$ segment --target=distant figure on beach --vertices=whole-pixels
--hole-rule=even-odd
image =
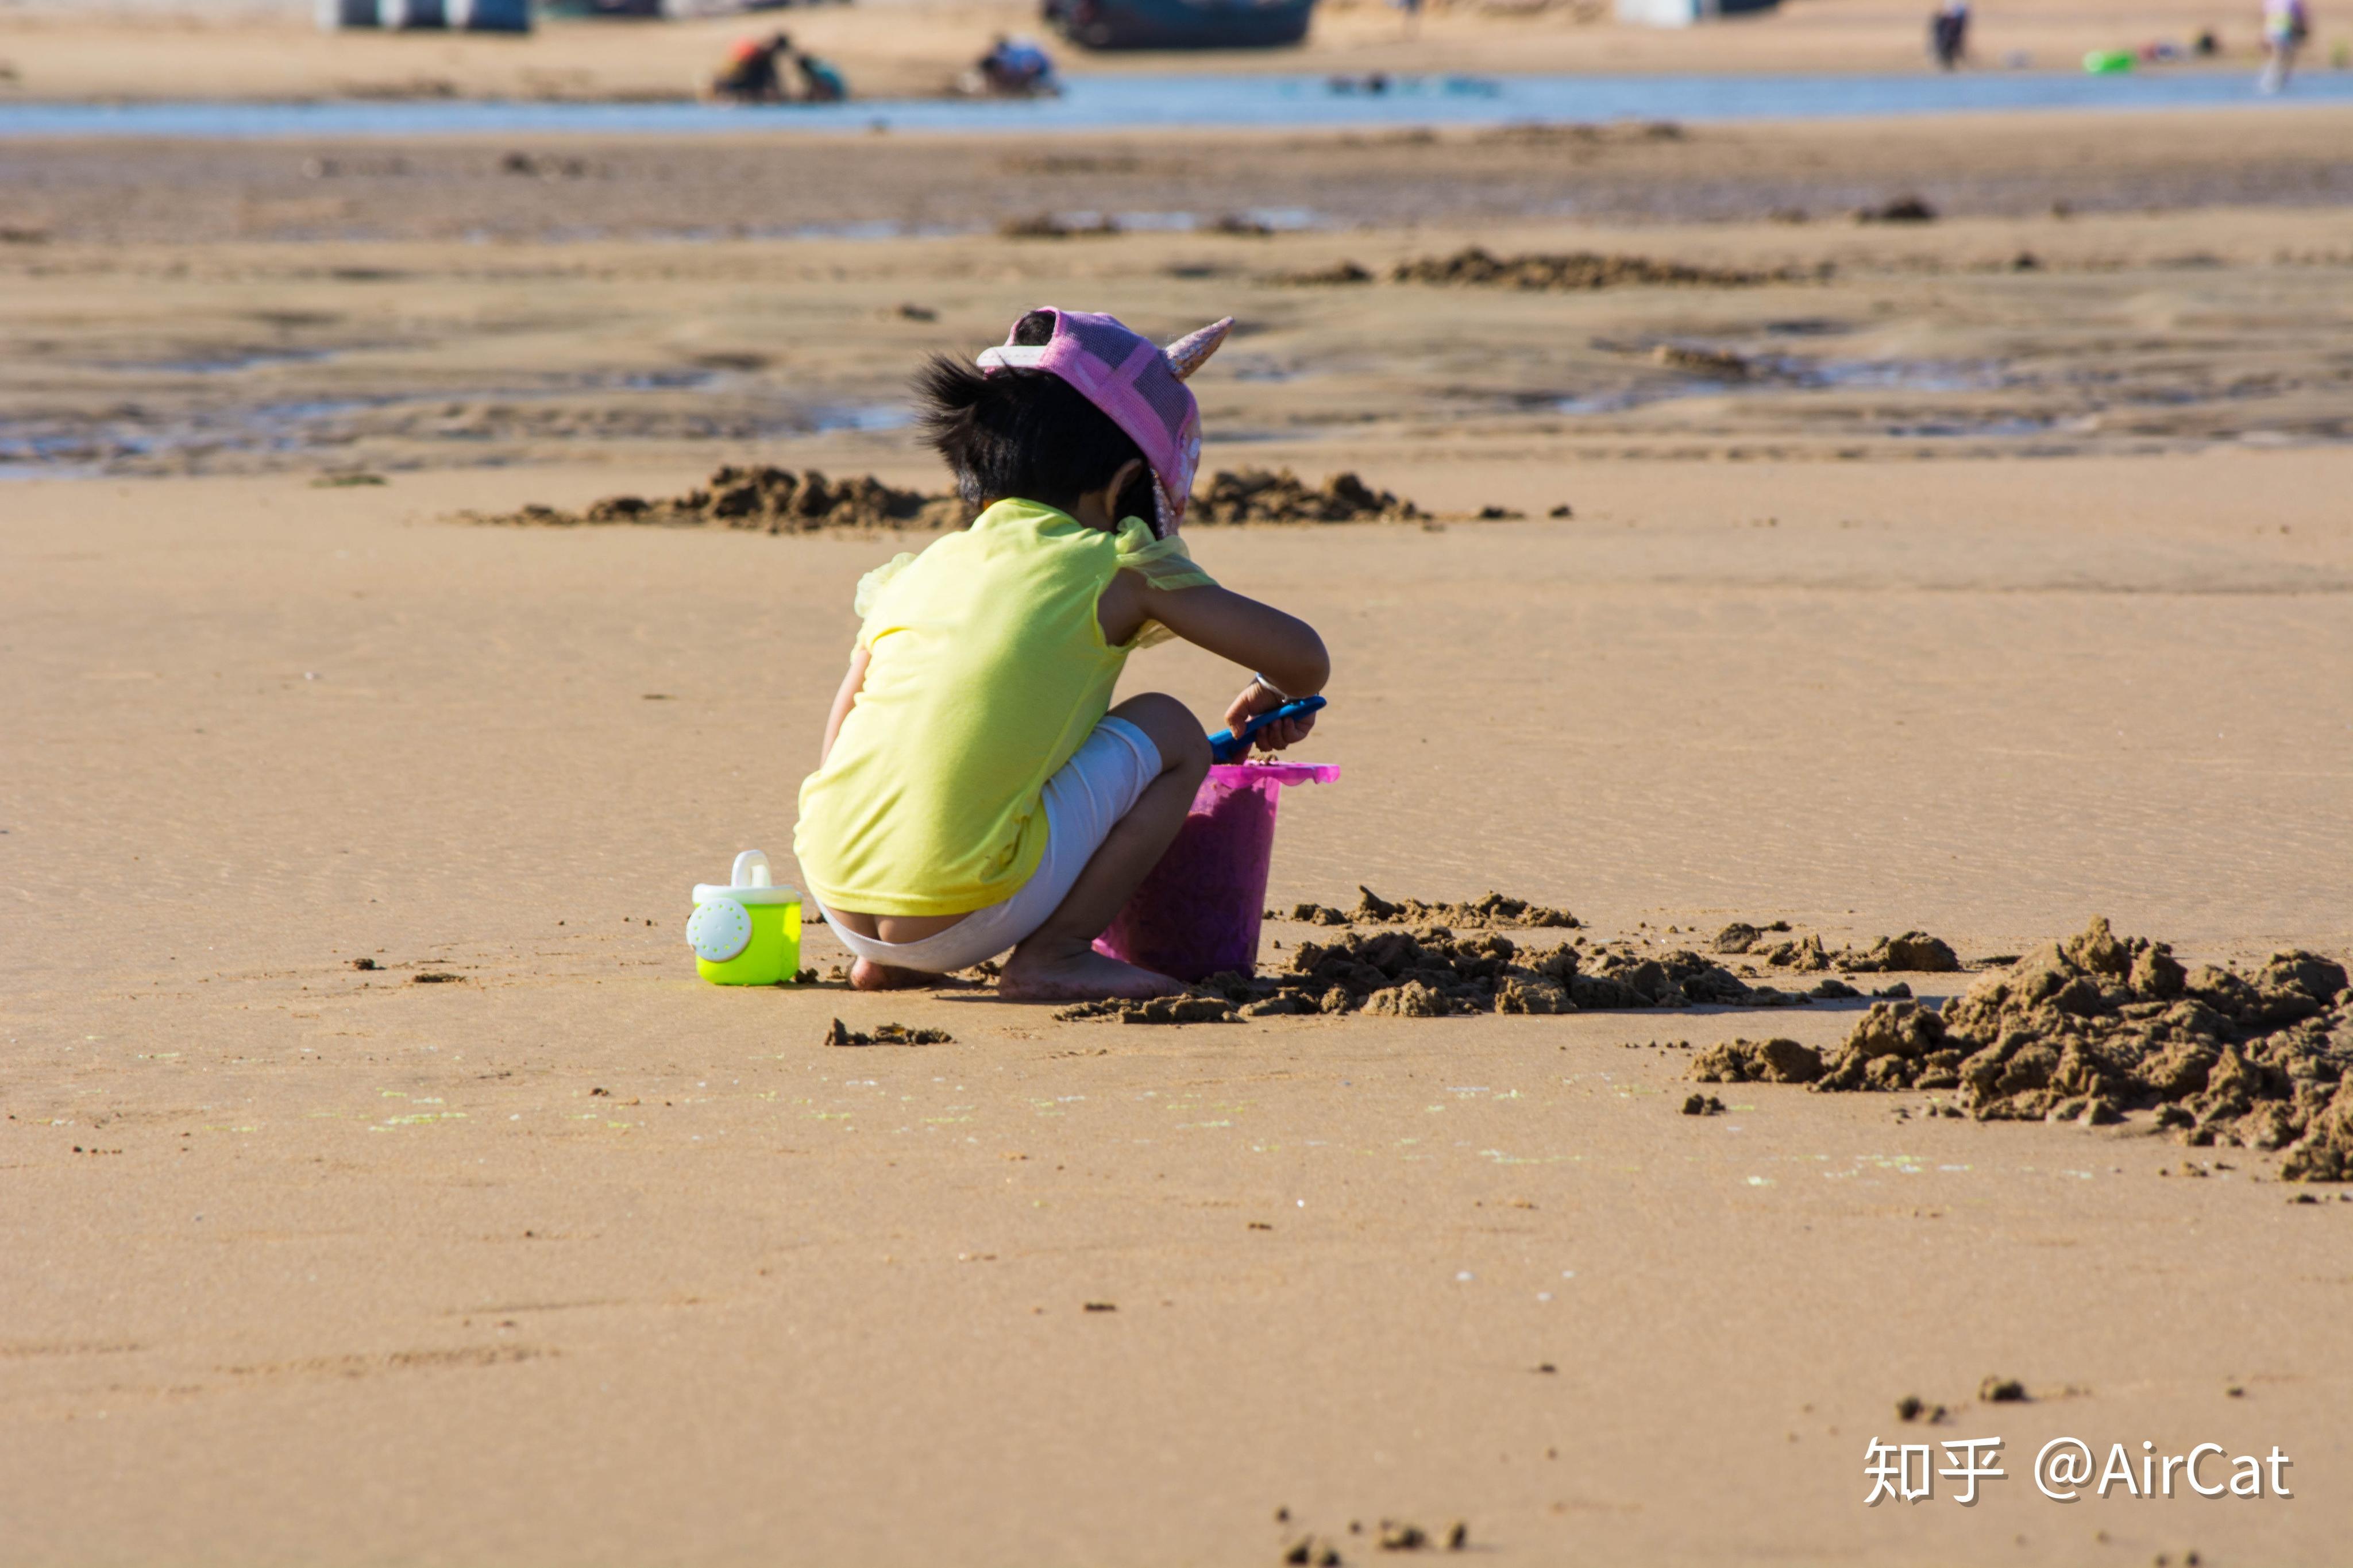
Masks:
[[[841,102],[849,98],[847,80],[831,63],[813,56],[802,54],[796,57],[795,62],[801,79],[801,100],[813,103]]]
[[[2263,0],[2263,29],[2267,60],[2258,83],[2259,90],[2266,95],[2278,93],[2288,85],[2298,53],[2310,36],[2310,17],[2304,0]]]
[[[1939,68],[1947,71],[1955,69],[1966,54],[1969,11],[1968,0],[1943,0],[1930,22],[1931,53]]]
[[[793,53],[790,37],[780,30],[764,40],[744,39],[731,51],[727,65],[712,82],[712,91],[715,97],[741,102],[774,102],[785,96],[778,61]]]
[[[980,58],[976,67],[984,88],[989,92],[1006,96],[1038,96],[1060,90],[1052,62],[1044,49],[1029,38],[1009,37],[1001,34],[996,37],[988,52]]]

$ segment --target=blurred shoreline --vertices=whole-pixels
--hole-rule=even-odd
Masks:
[[[0,102],[459,99],[596,101],[671,100],[696,97],[737,39],[780,29],[845,72],[855,100],[940,97],[999,34],[1047,34],[1031,0],[868,0],[764,13],[633,22],[548,18],[528,37],[444,32],[319,32],[307,0],[0,0]],[[1411,25],[1382,0],[1324,0],[1306,45],[1293,48],[1094,54],[1044,37],[1065,77],[1261,73],[1343,77],[1588,75],[1873,74],[1937,79],[1923,50],[1927,8],[1904,0],[1791,0],[1774,12],[1679,30],[1619,26],[1595,0],[1500,8],[1466,5],[1432,7]],[[2148,68],[2170,75],[2214,70],[2253,78],[2261,60],[2256,10],[2215,0],[2039,0],[1979,18],[1964,73],[2076,72],[2085,52],[2168,44],[2183,51],[2202,30],[2219,35],[2217,59]],[[2326,14],[2306,60],[2320,70],[2350,36]]]

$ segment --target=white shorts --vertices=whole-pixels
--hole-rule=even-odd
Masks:
[[[953,927],[914,942],[892,943],[856,934],[826,912],[828,929],[855,956],[886,966],[939,974],[966,968],[1009,950],[1034,932],[1059,908],[1102,843],[1164,768],[1155,742],[1133,723],[1107,715],[1043,788],[1047,841],[1039,864],[1029,881],[1011,898],[972,912]]]

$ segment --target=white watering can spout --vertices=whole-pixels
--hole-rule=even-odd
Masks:
[[[735,858],[731,875],[731,884],[737,888],[768,888],[773,886],[771,868],[765,852],[757,849],[742,851]]]

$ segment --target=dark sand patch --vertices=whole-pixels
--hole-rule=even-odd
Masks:
[[[1588,251],[1525,254],[1502,258],[1475,245],[1444,258],[1430,257],[1398,263],[1390,274],[1394,282],[1452,286],[1485,286],[1535,290],[1588,290],[1627,286],[1731,288],[1815,279],[1827,275],[1827,268],[1764,269],[1704,267],[1634,255],[1612,255]]]
[[[953,1037],[945,1031],[933,1028],[912,1028],[894,1022],[879,1025],[871,1032],[850,1031],[839,1017],[834,1018],[822,1041],[826,1047],[851,1047],[877,1046],[923,1046],[954,1044]]]
[[[1573,946],[1524,951],[1509,938],[1493,931],[1461,937],[1445,926],[1431,925],[1410,931],[1346,931],[1329,943],[1301,943],[1284,973],[1254,976],[1228,972],[1211,976],[1187,996],[1083,1004],[1057,1014],[1064,1019],[1116,1018],[1124,1023],[1230,1022],[1240,1018],[1364,1012],[1380,1016],[1438,1017],[1492,1013],[1541,1015],[1719,1005],[1760,1007],[1805,1005],[1807,998],[1768,987],[1751,987],[1732,973],[1689,950],[1658,954],[1608,945],[1582,952]]]
[[[1432,923],[1468,928],[1512,927],[1576,929],[1581,923],[1568,911],[1493,892],[1471,902],[1429,902],[1410,898],[1396,901],[1387,900],[1360,884],[1358,903],[1349,910],[1313,903],[1297,904],[1288,918],[1293,921],[1328,926],[1360,924]],[[1269,910],[1268,919],[1282,918]]]
[[[730,468],[718,468],[705,484],[677,497],[651,499],[628,494],[604,498],[575,512],[534,502],[505,514],[459,513],[460,520],[490,525],[565,527],[618,524],[684,527],[719,526],[775,533],[797,533],[836,530],[937,531],[965,526],[974,509],[957,495],[899,489],[869,475],[837,481],[814,469],[798,473],[775,467]],[[1366,484],[1353,472],[1338,473],[1312,488],[1289,469],[1216,472],[1205,492],[1195,494],[1187,520],[1198,526],[1422,521],[1430,515],[1412,502]],[[1492,507],[1479,515],[1504,514]]]

